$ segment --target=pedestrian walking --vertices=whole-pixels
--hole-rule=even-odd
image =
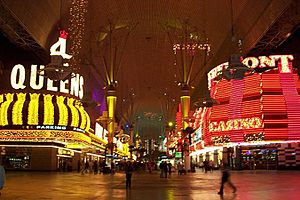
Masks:
[[[160,170],[160,178],[163,178],[164,176],[164,162],[162,161],[159,166]]]
[[[78,160],[77,165],[77,171],[79,174],[81,167],[81,162],[82,161]]]
[[[168,166],[168,171],[169,175],[171,175],[172,169],[172,165],[169,161]]]
[[[133,167],[130,161],[129,160],[126,164],[125,168],[126,180],[126,189],[131,189],[131,182],[133,170]]]
[[[163,167],[164,173],[163,171],[164,175],[164,178],[167,178],[168,172],[168,165],[166,161],[164,161]]]
[[[2,165],[1,163],[0,165],[0,190],[2,190],[4,186],[5,182],[5,177],[6,179],[5,174],[5,170],[3,166]],[[1,197],[1,193],[0,191],[0,195]]]
[[[98,174],[98,162],[99,161],[95,160],[93,166],[93,168],[94,174]]]
[[[229,186],[233,189],[233,193],[235,193],[237,189],[236,188],[232,182],[231,183],[230,174],[230,170],[229,166],[225,165],[223,168],[222,173],[221,184],[220,189],[218,193],[219,195],[223,196],[224,192],[223,189],[224,191],[224,184],[227,183],[228,183]]]
[[[209,164],[209,169],[211,173],[213,172],[214,168],[214,163],[211,159],[208,164]]]
[[[205,173],[207,173],[209,169],[209,163],[206,159],[204,162],[203,160],[204,169]]]

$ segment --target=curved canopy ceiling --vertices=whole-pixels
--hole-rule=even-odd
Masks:
[[[104,58],[108,59],[108,44],[110,26],[114,33],[112,40],[118,48],[116,63],[120,63],[115,71],[115,79],[118,83],[117,90],[117,106],[118,118],[124,123],[128,121],[135,124],[140,135],[149,138],[162,134],[167,120],[175,121],[176,112],[179,101],[180,89],[177,85],[183,80],[183,73],[180,54],[174,52],[173,45],[175,36],[180,42],[180,34],[187,30],[189,35],[197,35],[210,44],[210,52],[198,51],[194,59],[195,64],[191,72],[190,84],[196,88],[192,90],[192,104],[205,93],[206,83],[206,73],[215,66],[226,61],[233,50],[232,34],[242,41],[242,53],[247,54],[279,19],[296,1],[286,0],[184,0],[177,1],[171,0],[72,0],[63,0],[59,1],[47,0],[42,1],[2,0],[1,11],[1,21],[8,19],[6,15],[18,22],[19,27],[10,22],[2,23],[1,29],[4,34],[17,44],[17,39],[12,37],[12,33],[18,28],[23,27],[22,31],[27,33],[31,38],[35,46],[27,44],[37,54],[41,48],[47,51],[58,37],[58,28],[63,27],[68,30],[76,31],[76,27],[72,27],[70,8],[82,9],[81,5],[86,5],[87,12],[84,16],[85,21],[80,21],[82,30],[81,50],[77,55],[82,71],[89,71],[97,80],[94,87],[100,90],[105,86],[105,65]]]

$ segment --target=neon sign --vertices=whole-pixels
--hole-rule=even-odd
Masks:
[[[294,58],[293,55],[272,55],[270,56],[259,56],[258,58],[254,57],[248,57],[243,59],[242,63],[248,67],[251,68],[260,68],[271,67],[275,67],[277,62],[279,64],[278,67],[279,73],[290,73],[292,69],[292,62]],[[217,77],[219,71],[220,71],[227,68],[228,66],[228,62],[226,62],[219,65],[214,68],[207,74],[208,78],[208,87],[210,90],[211,86],[212,80]]]
[[[226,121],[212,122],[209,125],[209,131],[212,132],[219,132],[236,130],[251,129],[257,128],[261,128],[262,126],[262,119],[261,119],[258,117],[251,117],[253,118],[234,119]]]
[[[50,54],[51,56],[53,55],[57,55],[61,56],[65,59],[69,59],[73,56],[66,54],[66,39],[68,34],[63,29],[61,32],[60,30],[60,35],[59,39],[56,43],[51,46],[50,50]],[[69,65],[65,65],[63,66],[67,66]],[[58,49],[59,47],[59,51]]]
[[[10,81],[12,88],[19,90],[20,89],[24,89],[27,87],[26,82],[26,78],[29,78],[30,82],[28,86],[34,90],[39,90],[45,87],[46,87],[46,90],[51,91],[65,93],[73,95],[78,97],[82,100],[84,92],[83,88],[84,82],[83,76],[76,74],[73,78],[72,77],[69,85],[69,80],[62,81],[64,80],[59,81],[59,84],[54,85],[54,82],[50,79],[49,78],[45,79],[44,76],[38,75],[37,70],[38,72],[37,65],[31,65],[30,76],[31,77],[26,77],[26,70],[24,66],[20,64],[16,64],[13,68],[11,72]],[[44,66],[40,64],[40,69],[44,68]]]
[[[42,72],[40,76],[37,72],[41,69],[45,68],[44,64],[39,66],[35,65],[31,65],[29,77],[24,66],[20,64],[16,64],[12,69],[10,76],[10,81],[12,88],[17,90],[24,89],[28,86],[34,90],[40,90],[45,87],[49,91],[59,92],[73,95],[78,97],[82,100],[84,93],[83,87],[84,85],[84,79],[82,75],[76,74],[72,74],[72,78],[69,80],[62,80],[58,82],[54,82],[53,80],[44,77]],[[59,39],[56,43],[51,46],[50,51],[50,56],[56,55],[60,56],[65,59],[69,59],[73,56],[66,54],[66,41],[67,33],[61,30]],[[67,67],[69,63],[63,63],[63,66]],[[25,85],[28,84],[27,78],[29,81],[29,85]]]

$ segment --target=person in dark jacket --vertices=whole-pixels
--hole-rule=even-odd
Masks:
[[[237,189],[236,189],[235,185],[231,182],[230,175],[230,169],[228,165],[225,165],[223,168],[222,173],[221,184],[220,189],[218,193],[219,195],[223,196],[224,192],[223,191],[225,182],[226,184],[227,182],[229,186],[233,189],[233,193],[235,193]]]
[[[130,161],[129,160],[126,164],[125,168],[126,180],[126,189],[130,189],[131,187],[131,180],[133,171],[133,167]]]
[[[1,163],[0,164],[0,197],[1,195],[1,191],[4,187],[5,183],[5,178],[6,180],[5,175],[5,170]]]

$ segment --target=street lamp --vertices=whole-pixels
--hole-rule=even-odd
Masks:
[[[191,134],[196,130],[191,127],[188,127],[182,131],[183,133],[183,138],[189,137],[188,138],[189,143],[188,141],[188,147],[187,152],[189,152],[189,146],[190,146],[192,142],[191,139]],[[190,166],[191,172],[193,167],[191,156],[190,158]]]
[[[184,129],[188,127],[188,122],[184,121],[189,117],[190,109],[190,91],[192,87],[192,83],[194,80],[192,77],[196,78],[199,72],[200,71],[195,72],[194,67],[200,64],[200,63],[196,63],[196,60],[202,64],[205,65],[207,57],[209,54],[211,46],[207,37],[204,31],[200,31],[197,27],[191,25],[188,20],[183,20],[185,21],[174,24],[167,24],[162,25],[168,35],[168,37],[173,48],[176,66],[180,67],[181,71],[180,77],[181,79],[178,84],[181,88],[180,98],[182,109],[182,126]],[[185,164],[186,168],[189,168],[188,162],[190,161],[188,155],[185,160]],[[204,57],[203,60],[197,59],[195,59],[199,57]]]

